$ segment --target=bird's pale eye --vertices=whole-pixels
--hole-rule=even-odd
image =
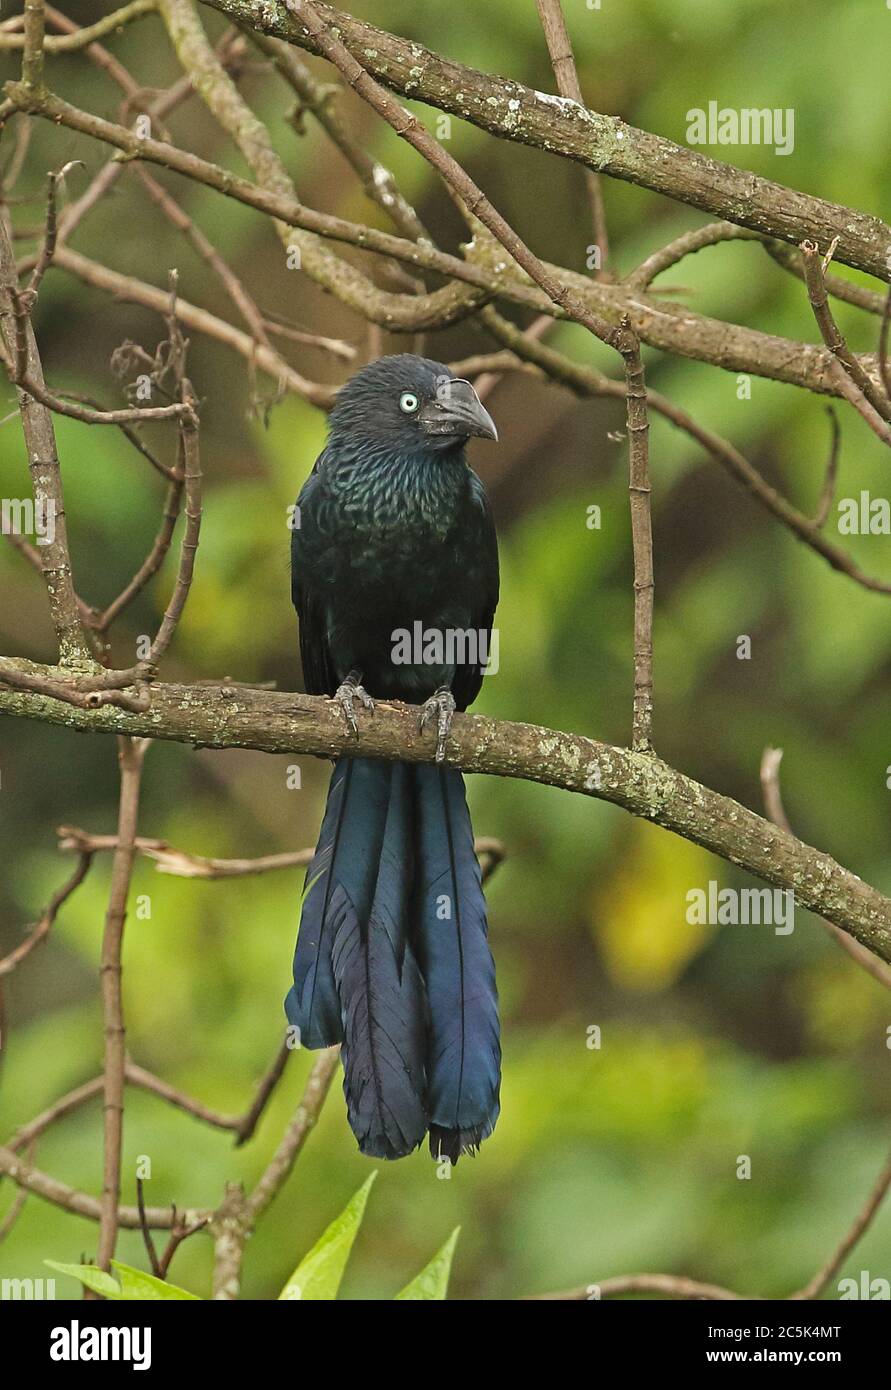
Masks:
[[[401,410],[407,414],[413,414],[418,410],[420,403],[418,395],[410,390],[402,393],[399,403]]]

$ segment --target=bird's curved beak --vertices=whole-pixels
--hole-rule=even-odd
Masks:
[[[424,433],[433,436],[449,436],[458,438],[481,437],[497,441],[498,435],[494,421],[482,404],[470,382],[462,379],[447,379],[438,385],[435,399],[424,404],[418,417]]]

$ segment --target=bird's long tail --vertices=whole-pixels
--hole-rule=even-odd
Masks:
[[[313,1048],[343,1041],[344,1088],[350,1123],[364,1154],[392,1159],[409,1153],[422,1142],[427,1128],[424,1095],[425,1007],[423,983],[407,937],[412,859],[410,789],[407,767],[364,759],[340,759],[334,770],[318,846],[308,872],[294,965],[294,985],[285,1003],[289,1021],[299,1027],[301,1044]]]
[[[474,1150],[493,1129],[499,1110],[500,1049],[494,965],[488,946],[485,907],[462,776],[451,769],[342,758],[334,769],[318,846],[308,872],[294,964],[294,984],[285,1003],[289,1021],[299,1028],[301,1044],[314,1049],[343,1041],[344,1086],[350,1123],[364,1154],[396,1159],[418,1146],[429,1128],[431,1153],[456,1161],[462,1152]]]
[[[438,766],[414,766],[416,826],[416,866],[413,935],[428,997],[427,1104],[431,1154],[456,1162],[462,1152],[474,1152],[494,1128],[499,1112],[500,1068],[500,1035],[494,961],[488,944],[486,909],[463,780],[459,771]]]

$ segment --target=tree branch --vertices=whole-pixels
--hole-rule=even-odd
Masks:
[[[524,143],[579,161],[594,170],[643,187],[792,244],[825,236],[828,229],[840,235],[837,260],[867,271],[887,283],[891,278],[891,227],[880,219],[803,193],[745,171],[566,100],[535,91],[521,83],[472,69],[320,2],[318,9],[327,26],[336,28],[341,40],[377,80],[396,92],[465,119],[499,137]],[[200,0],[238,24],[286,40],[312,52],[323,53],[319,39],[288,12],[283,0]]]
[[[559,94],[580,105],[584,103],[569,35],[565,21],[560,0],[535,0]],[[585,168],[585,181],[590,207],[595,240],[601,254],[601,264],[594,274],[596,279],[602,274],[610,254],[603,196],[600,177],[590,169]]]
[[[121,779],[117,847],[115,851],[100,962],[103,1007],[105,1048],[103,1072],[104,1080],[104,1158],[99,1240],[96,1264],[108,1271],[115,1252],[119,1220],[124,1089],[126,1061],[122,997],[121,956],[126,907],[135,855],[134,843],[137,829],[141,774],[147,743],[120,737],[118,749]]]
[[[832,920],[885,960],[891,961],[891,902],[821,851],[808,846],[731,799],[703,786],[654,756],[610,745],[577,734],[461,713],[455,716],[444,761],[460,769],[540,782],[610,802],[698,844],[776,886],[793,890],[797,904]],[[332,757],[351,754],[415,762],[431,760],[433,748],[417,729],[417,711],[410,705],[380,703],[354,739],[345,730],[340,706],[328,699],[284,692],[209,685],[153,684],[151,709],[140,713],[109,706],[87,711],[36,693],[0,689],[0,712],[76,729],[150,737],[218,748],[243,748]],[[16,664],[60,679],[60,671],[21,661]]]
[[[489,298],[498,297],[559,317],[563,313],[550,296],[523,278],[507,261],[495,267],[449,255],[434,248],[305,207],[292,196],[271,191],[160,140],[139,138],[132,130],[79,110],[49,93],[38,96],[19,86],[15,94],[23,109],[107,142],[129,156],[164,166],[310,234],[311,255],[302,255],[302,268],[325,289],[367,319],[395,332],[416,332],[447,327],[471,315]],[[601,318],[616,326],[626,314],[640,340],[661,350],[704,361],[734,373],[747,372],[837,396],[847,395],[829,351],[709,318],[650,297],[626,286],[606,284],[542,261],[550,278],[569,287],[573,296]],[[381,291],[362,271],[338,257],[318,252],[323,236],[450,276],[459,282],[420,296]],[[80,254],[59,248],[55,263],[115,292],[143,303],[152,289],[87,260]],[[248,357],[256,350],[252,337],[206,314],[203,330],[226,338]],[[316,404],[327,403],[314,397],[312,383],[303,382],[297,389]],[[866,355],[858,359],[866,372],[878,371],[874,357]],[[256,349],[258,364],[270,370],[261,359],[262,349]],[[206,313],[191,306],[193,316]],[[315,387],[316,397],[326,389]]]
[[[62,665],[75,668],[93,666],[90,650],[85,637],[73,582],[68,545],[62,481],[52,415],[49,409],[24,390],[19,395],[19,405],[35,504],[45,515],[54,517],[54,537],[50,543],[41,547],[41,561]],[[5,216],[0,214],[0,325],[10,364],[15,361],[18,342],[23,341],[26,360],[26,374],[29,381],[42,385],[43,377],[40,358],[30,319],[26,319],[20,333],[15,322],[15,297],[18,293],[18,277],[12,245]]]

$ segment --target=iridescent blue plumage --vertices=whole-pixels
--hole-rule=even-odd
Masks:
[[[440,766],[418,766],[412,769],[415,784],[417,849],[413,938],[427,990],[430,1019],[430,1041],[427,1054],[427,1102],[431,1154],[456,1160],[461,1152],[472,1151],[492,1132],[499,1112],[500,1060],[499,1024],[494,962],[488,945],[486,910],[462,775],[457,770]]]

